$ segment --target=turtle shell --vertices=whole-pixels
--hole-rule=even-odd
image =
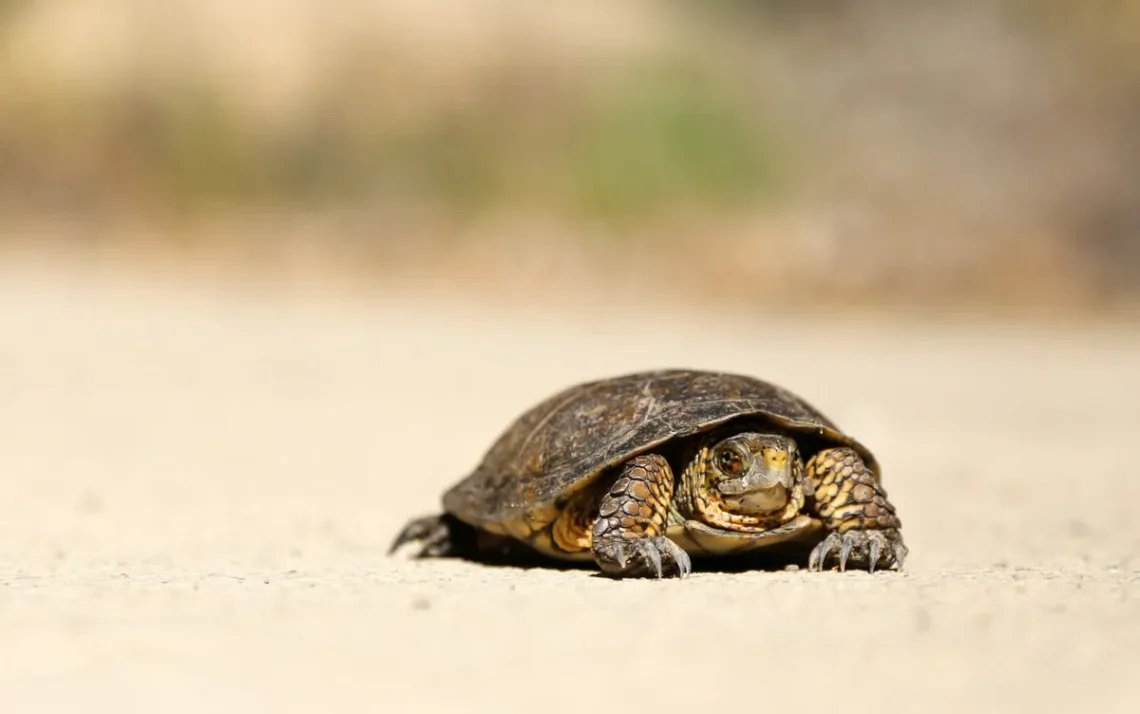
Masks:
[[[690,370],[660,370],[634,373],[578,384],[547,398],[518,417],[492,444],[475,470],[443,494],[443,508],[463,522],[503,532],[502,525],[526,519],[535,527],[552,519],[567,498],[616,465],[674,439],[686,437],[740,418],[761,419],[787,431],[811,436],[815,442],[851,446],[877,475],[881,472],[877,461],[867,448],[846,434],[808,402],[788,390],[753,377],[733,373]]]

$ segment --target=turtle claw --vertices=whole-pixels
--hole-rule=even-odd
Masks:
[[[691,560],[688,554],[672,541],[662,535],[654,538],[632,538],[603,545],[596,549],[596,559],[603,572],[616,578],[637,577],[652,577],[660,579],[666,576],[666,566],[676,567],[677,577],[684,578],[692,572]]]
[[[841,543],[839,557],[839,565],[840,571],[844,571],[846,568],[846,564],[853,546],[853,539],[844,537]]]
[[[657,579],[661,578],[663,573],[662,566],[662,559],[661,554],[655,546],[644,548],[644,555],[649,562],[651,569]]]
[[[670,561],[676,566],[679,578],[684,578],[691,574],[692,568],[691,558],[685,550],[666,537],[661,536],[656,539],[658,548],[664,550],[667,554]]]
[[[854,530],[841,534],[833,531],[813,549],[809,557],[808,570],[821,572],[829,555],[836,554],[839,572],[846,572],[849,561],[853,563],[865,562],[868,570],[873,573],[878,565],[885,560],[886,564],[894,564],[900,571],[908,551],[897,531],[893,530],[886,531],[874,530],[868,531]]]
[[[415,557],[437,557],[445,555],[451,550],[452,540],[452,533],[447,520],[442,515],[432,515],[410,520],[396,537],[389,548],[388,555],[392,555],[402,546],[409,543],[416,542],[420,543],[420,549]]]
[[[616,564],[617,568],[624,571],[627,567],[628,560],[628,556],[622,544],[618,543],[613,549],[611,555],[612,561]]]
[[[905,560],[909,554],[909,550],[901,540],[895,542],[893,550],[893,556],[898,568],[901,569]]]
[[[810,552],[808,567],[809,571],[817,571],[822,569],[822,563],[838,543],[839,537],[837,533],[832,532]]]

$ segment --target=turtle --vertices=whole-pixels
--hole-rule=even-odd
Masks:
[[[823,571],[830,557],[833,569],[902,570],[908,551],[901,534],[902,523],[882,484],[881,467],[874,454],[798,394],[752,375],[696,369],[658,369],[603,377],[566,387],[522,413],[491,444],[474,470],[443,492],[441,512],[411,518],[390,543],[389,556],[408,543],[418,543],[417,558],[477,555],[513,543],[541,559],[590,563],[610,578],[687,577],[695,559],[738,554],[784,544],[802,545],[809,571]]]

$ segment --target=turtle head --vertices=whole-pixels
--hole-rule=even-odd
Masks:
[[[735,434],[716,442],[703,452],[705,481],[704,487],[705,497],[718,502],[723,511],[744,516],[760,516],[782,510],[788,504],[804,470],[795,441],[785,435],[748,432]]]

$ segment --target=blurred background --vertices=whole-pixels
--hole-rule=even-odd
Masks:
[[[1131,312],[1140,294],[1140,4],[1131,0],[960,0],[954,3],[817,0],[791,2],[573,2],[317,0],[0,0],[0,255],[66,256],[81,266],[130,265],[188,275],[204,271],[368,289],[400,289],[545,301],[626,299],[767,308],[1010,311],[1037,318]]]

